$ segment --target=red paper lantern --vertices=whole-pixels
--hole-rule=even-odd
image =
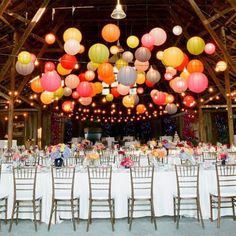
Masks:
[[[152,96],[153,102],[157,105],[164,105],[166,100],[166,94],[164,92],[158,91],[158,93],[157,91],[153,97]]]
[[[42,76],[40,81],[43,88],[44,89],[47,91],[52,92],[56,91],[61,85],[61,79],[57,72],[54,69],[53,71],[49,71],[43,74],[43,76]]]
[[[188,78],[188,86],[189,90],[193,91],[191,92],[199,93],[203,92],[208,86],[208,79],[205,74],[198,72],[197,72],[190,74],[190,76]]]
[[[77,91],[73,91],[72,93],[72,97],[75,99],[78,99],[79,97],[79,93]]]
[[[45,74],[46,72],[55,70],[55,64],[52,62],[47,62],[46,64],[45,62],[44,69]]]
[[[76,89],[77,92],[79,93],[80,97],[90,97],[92,95],[93,91],[93,89],[90,83],[86,81],[82,81],[82,83],[81,81]]]
[[[119,92],[118,92],[116,87],[113,87],[111,90],[111,94],[115,97],[119,97],[120,96]]]
[[[154,87],[155,83],[152,83],[148,80],[146,80],[145,83],[147,86],[148,87]]]
[[[77,62],[77,60],[75,56],[67,54],[65,54],[61,57],[60,62],[63,68],[68,69],[73,69]]]
[[[184,58],[182,63],[180,63],[182,64],[177,67],[174,68],[178,70],[178,71],[182,71],[187,65],[189,61],[189,60],[188,56],[184,53]]]
[[[85,81],[86,81],[85,74],[86,73],[81,73],[80,72],[79,77],[80,82]]]
[[[63,111],[68,113],[73,111],[74,107],[74,105],[71,101],[67,100],[69,101],[64,101],[62,105],[62,109]]]
[[[195,98],[193,96],[189,95],[188,95],[184,97],[183,104],[188,107],[194,107],[196,104]]]

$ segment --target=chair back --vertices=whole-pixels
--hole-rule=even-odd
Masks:
[[[236,165],[234,164],[230,165],[216,165],[217,186],[218,195],[220,196],[222,192],[225,192],[234,194],[235,197],[236,195]]]
[[[131,186],[131,194],[132,198],[143,196],[148,196],[146,197],[151,198],[153,195],[153,184],[154,170],[154,166],[139,166],[135,167],[135,166],[131,168],[130,167]]]
[[[53,167],[51,168],[52,178],[52,194],[53,198],[58,197],[58,198],[66,196],[70,196],[72,200],[74,196],[74,187],[75,171],[75,167],[71,167],[65,166],[66,167],[58,168]]]
[[[78,157],[70,157],[68,158],[64,158],[63,160],[64,166],[70,167],[71,166],[76,166],[78,164],[82,165],[83,161],[82,163],[82,158]]]
[[[98,197],[111,198],[111,187],[112,171],[112,167],[110,166],[96,166],[98,167],[93,166],[89,166],[88,168],[89,188],[89,195],[90,199],[92,199]]]
[[[168,151],[168,155],[177,155],[179,153],[179,149],[175,148],[169,148]]]
[[[115,155],[111,153],[112,152],[106,150],[105,153],[104,151],[100,157],[100,164],[103,165],[111,165],[115,163]]]
[[[203,163],[205,161],[209,161],[215,163],[217,162],[217,153],[216,152],[208,151],[203,151],[202,156],[203,154]]]
[[[140,155],[137,155],[133,154],[135,155],[131,155],[131,159],[133,160],[134,164],[134,166],[140,166]]]
[[[183,194],[193,194],[197,196],[199,195],[199,165],[175,165],[176,178],[177,182],[177,193],[179,197]]]
[[[32,197],[33,201],[35,199],[36,191],[36,183],[37,171],[37,167],[23,167],[19,168],[13,168],[13,173],[14,193],[14,197],[15,199],[19,197]]]

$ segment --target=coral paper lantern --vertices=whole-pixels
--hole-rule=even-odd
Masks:
[[[194,107],[196,104],[195,98],[193,96],[189,95],[185,96],[183,100],[183,104],[188,107]]]
[[[88,81],[92,81],[95,77],[95,72],[91,70],[87,70],[85,73],[85,79]]]
[[[55,64],[54,63],[49,61],[50,62],[46,62],[44,66],[44,71],[46,74],[46,72],[55,70]]]
[[[53,33],[49,33],[45,35],[45,41],[46,43],[51,45],[52,44],[56,41],[56,38],[54,34]]]
[[[60,62],[63,68],[68,69],[66,70],[70,70],[73,69],[77,62],[77,60],[75,56],[67,54],[65,54],[61,57]]]
[[[46,105],[52,103],[54,98],[54,94],[53,92],[43,91],[40,96],[40,99],[42,103]]]
[[[141,39],[141,42],[143,46],[148,48],[153,46],[154,42],[154,40],[152,36],[148,33],[147,33],[143,35]]]
[[[105,41],[110,42],[114,42],[118,40],[120,36],[120,30],[118,26],[114,24],[108,24],[104,26],[102,30],[102,36]]]
[[[126,42],[129,47],[132,48],[136,48],[139,44],[139,40],[137,36],[132,35],[128,37]]]
[[[168,81],[172,79],[173,79],[173,75],[170,73],[165,73],[164,76],[165,80],[169,80]]]
[[[87,106],[91,104],[92,102],[92,98],[90,97],[81,97],[81,99],[80,97],[78,101],[82,104],[82,105]]]
[[[136,107],[136,111],[140,114],[146,113],[144,112],[147,110],[144,104],[138,104]]]
[[[158,28],[153,28],[149,33],[152,37],[154,41],[154,45],[156,46],[160,46],[160,45],[164,44],[167,38],[167,35],[165,31],[161,28],[156,27]]]
[[[40,93],[44,91],[44,90],[41,84],[40,79],[41,78],[36,78],[38,79],[34,79],[31,83],[31,89],[36,93]]]
[[[206,44],[204,49],[205,53],[210,55],[215,53],[216,48],[214,44],[212,43],[208,43]]]
[[[63,88],[64,92],[63,90],[64,96],[68,96],[67,97],[71,95],[72,93],[72,89],[68,87],[65,87]]]
[[[82,35],[80,31],[76,28],[73,27],[69,28],[63,33],[63,38],[64,42],[68,41],[70,39],[74,39],[78,41],[80,43],[82,39]]]
[[[109,49],[103,44],[98,43],[96,44],[95,44],[90,47],[88,52],[89,58],[92,62],[98,63],[100,64],[107,61],[109,57]]]
[[[190,53],[194,55],[198,55],[202,53],[203,52],[205,47],[205,43],[203,39],[201,37],[195,36],[191,38],[190,38],[187,43],[187,49]]]
[[[66,100],[68,101],[64,101],[62,105],[62,110],[67,113],[72,112],[73,112],[74,108],[74,103],[73,105],[72,101]]]
[[[188,78],[188,86],[189,90],[196,93],[200,93],[204,91],[208,86],[208,79],[205,74],[198,72],[197,72],[190,74],[190,76]]]
[[[79,97],[79,93],[77,91],[73,91],[72,94],[72,98],[74,99],[78,99]]]
[[[202,72],[204,71],[204,67],[203,63],[199,60],[197,59],[193,59],[192,61],[191,59],[187,65],[187,69],[189,73],[198,72]]]
[[[54,69],[53,71],[49,71],[43,74],[43,76],[41,78],[41,84],[43,88],[47,91],[52,92],[56,91],[61,85],[61,79],[57,72]]]
[[[65,79],[65,85],[70,88],[73,89],[74,89],[79,85],[80,81],[78,76],[74,74],[72,74],[68,75]]]
[[[170,47],[166,49],[165,48],[163,55],[162,63],[166,66],[177,67],[181,65],[184,59],[184,55],[181,49],[180,49],[176,47]]]
[[[117,79],[119,83],[120,83],[127,86],[128,85],[130,85],[134,84],[137,78],[137,74],[134,68],[129,66],[125,66],[123,67],[119,70],[119,71],[117,75]]]
[[[166,98],[166,94],[163,92],[159,91],[157,92],[156,92],[154,96],[152,98],[153,102],[157,105],[161,105],[165,104]]]
[[[177,108],[176,104],[172,103],[168,104],[167,104],[165,108],[165,110],[166,110],[168,114],[175,114],[177,112]]]
[[[188,86],[186,79],[179,77],[178,77],[174,78],[174,79],[170,81],[170,87],[177,93],[181,93],[187,90]]]
[[[70,39],[66,41],[64,45],[64,49],[67,54],[72,55],[77,55],[75,54],[79,53],[80,49],[80,45],[79,41],[78,41],[75,39]]]
[[[149,49],[145,47],[138,47],[140,48],[136,49],[135,54],[135,58],[139,61],[144,62],[148,61],[151,57],[151,53]]]
[[[102,78],[104,78],[109,77],[113,75],[113,66],[109,63],[103,63],[99,65],[97,71],[98,75]]]
[[[117,90],[119,93],[119,94],[124,96],[128,94],[130,90],[130,87],[128,86],[126,86],[122,84],[118,84],[117,89]]]
[[[144,90],[143,87],[138,87],[137,90],[138,95],[139,94],[143,94]]]
[[[81,97],[90,97],[92,95],[93,91],[92,87],[90,83],[86,81],[82,81],[82,83],[81,81],[76,89],[80,96]]]
[[[149,67],[149,61],[143,62],[136,60],[135,61],[134,65],[137,71],[142,72],[146,71]]]

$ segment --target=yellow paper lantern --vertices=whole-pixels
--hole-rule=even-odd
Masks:
[[[129,47],[131,48],[135,48],[139,45],[139,41],[138,37],[137,37],[133,35],[128,37],[126,42]]]
[[[119,48],[115,45],[114,45],[110,47],[110,53],[113,54],[113,55],[118,53],[119,52]]]
[[[96,94],[98,94],[102,93],[103,87],[102,83],[100,82],[96,82],[94,83]]]
[[[123,67],[128,65],[128,64],[125,60],[121,59],[118,59],[115,64],[118,70]]]
[[[30,53],[26,51],[23,51],[19,53],[18,57],[18,61],[22,64],[27,64],[31,62],[32,60],[32,58],[31,53]]]
[[[76,28],[72,27],[73,28],[69,28],[64,32],[63,37],[63,39],[65,42],[70,39],[75,39],[80,42],[81,42],[82,38],[82,35],[80,31]]]
[[[55,91],[54,94],[54,98],[56,99],[60,99],[64,94],[64,88],[61,87]]]
[[[187,70],[188,69],[184,69],[182,73],[181,71],[180,77],[185,78],[183,79],[188,79],[188,78],[190,74]]]
[[[131,95],[127,95],[123,97],[122,101],[123,105],[127,108],[130,108],[134,106],[135,101],[133,96]]]
[[[202,53],[203,52],[205,47],[205,43],[203,39],[197,36],[193,36],[195,37],[192,37],[188,40],[187,45],[187,49],[189,52],[190,53],[194,55],[198,55]]]
[[[114,96],[111,94],[107,94],[106,96],[106,100],[109,102],[113,101]]]
[[[184,55],[181,49],[180,49],[176,47],[170,47],[165,50],[164,50],[162,62],[165,66],[177,67],[178,66],[182,64],[180,63],[182,63],[184,59]]]
[[[70,74],[72,70],[69,70],[62,67],[61,63],[58,63],[57,68],[57,72],[61,75],[66,75]]]
[[[53,92],[43,91],[45,92],[42,92],[40,96],[40,101],[41,99],[42,103],[47,104],[45,105],[49,104],[53,102],[54,94]]]
[[[218,61],[216,65],[216,69],[215,69],[218,73],[218,71],[222,72],[226,70],[227,68],[227,63],[224,61]]]
[[[156,53],[156,57],[158,60],[162,60],[163,58],[164,51],[163,53],[163,51],[159,51]]]
[[[140,85],[145,83],[145,72],[137,72],[137,76],[136,83]]]

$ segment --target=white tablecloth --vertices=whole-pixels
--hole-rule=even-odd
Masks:
[[[156,169],[154,176],[154,205],[156,216],[173,216],[173,201],[172,197],[176,190],[176,181],[175,172],[172,170]],[[125,169],[113,172],[112,181],[112,194],[115,199],[115,217],[120,218],[127,217],[127,199],[130,194],[130,177],[129,170]],[[209,206],[209,192],[216,189],[216,179],[215,170],[206,170],[202,169],[200,172],[200,196],[203,218],[207,219],[210,217]],[[37,188],[43,194],[42,221],[48,224],[51,206],[51,173],[49,171],[38,173],[37,180]],[[80,218],[87,219],[88,213],[88,177],[87,172],[76,172],[75,187],[75,192],[80,193]],[[0,189],[9,195],[9,200],[8,219],[10,217],[13,201],[13,188],[12,173],[3,172],[2,176]],[[231,215],[232,213],[230,209],[225,209],[221,211],[221,215]],[[94,215],[94,217],[101,218],[109,217],[108,213],[99,213],[99,215]],[[196,217],[196,212],[194,211],[187,214],[187,215]],[[139,216],[146,216],[145,212],[139,212]],[[20,215],[20,218],[26,218],[30,215]],[[216,212],[214,214],[216,218]]]

